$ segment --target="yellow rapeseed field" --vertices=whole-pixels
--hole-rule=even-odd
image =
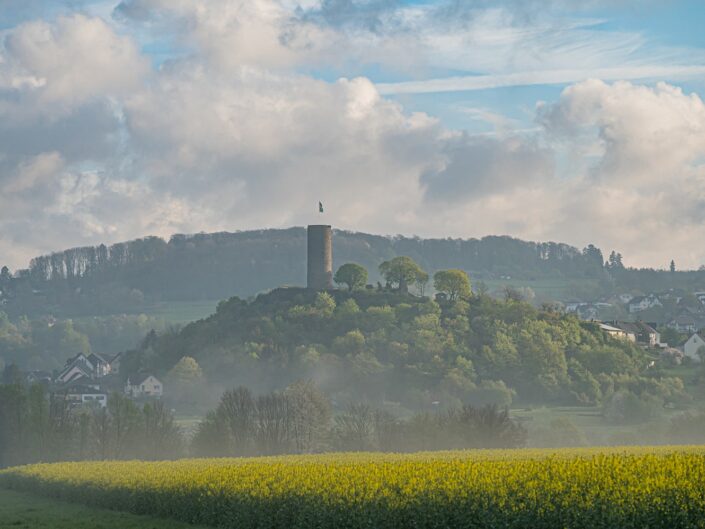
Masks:
[[[409,454],[338,454],[241,459],[196,459],[167,462],[86,462],[30,465],[0,472],[0,485],[98,506],[163,516],[186,521],[223,527],[250,528],[572,528],[644,529],[649,528],[705,528],[705,447],[648,447],[596,449],[480,451]]]

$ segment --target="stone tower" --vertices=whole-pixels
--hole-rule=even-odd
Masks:
[[[307,287],[311,289],[320,290],[332,289],[333,285],[332,254],[332,231],[330,225],[309,225],[307,229]]]

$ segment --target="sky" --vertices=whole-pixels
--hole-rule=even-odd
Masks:
[[[680,270],[705,265],[705,1],[639,0],[415,0],[0,0],[0,264],[24,268],[34,256],[76,246],[105,244],[151,235],[240,230],[324,223],[343,229],[375,233],[462,238],[502,235],[621,251],[628,266],[667,268],[672,258]]]

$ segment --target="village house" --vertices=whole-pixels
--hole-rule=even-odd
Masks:
[[[161,397],[163,393],[163,385],[157,378],[152,375],[136,375],[127,379],[125,390],[125,394],[133,398],[148,397]]]
[[[94,385],[88,385],[76,384],[78,385],[73,385],[64,392],[65,399],[71,407],[76,407],[80,406],[105,408],[107,405],[107,393],[98,386]]]
[[[683,351],[685,355],[693,361],[700,362],[702,359],[699,353],[700,349],[705,346],[705,333],[698,333],[696,332],[687,340],[683,347]]]
[[[643,322],[613,322],[612,324],[614,327],[622,329],[627,335],[631,341],[647,347],[656,347],[660,345],[660,333],[651,326]]]
[[[682,333],[692,333],[704,327],[705,327],[705,320],[687,311],[684,311],[667,323],[667,327],[672,328]]]
[[[657,296],[653,294],[646,296],[638,296],[633,298],[628,302],[627,307],[629,313],[635,313],[650,309],[650,308],[659,307],[663,306],[661,302]]]
[[[93,378],[94,369],[93,365],[89,362],[87,357],[84,354],[81,353],[67,360],[64,369],[56,376],[55,383],[64,385],[68,384],[80,378],[85,378],[89,379]]]
[[[621,293],[618,297],[622,304],[626,304],[633,300],[634,296],[630,294],[626,293]]]
[[[81,378],[90,379],[95,379],[104,377],[111,373],[111,366],[109,362],[100,355],[93,353],[87,356],[80,352],[74,357],[68,359],[63,370],[56,376],[55,383],[62,385],[68,384]]]
[[[599,326],[600,329],[607,334],[615,338],[627,340],[631,341],[635,341],[635,335],[628,333],[622,329],[614,326],[603,323],[600,323]]]
[[[123,354],[124,353],[120,352],[116,354],[109,360],[110,372],[110,373],[117,374],[119,373],[120,369],[120,365],[122,358]]]
[[[65,385],[60,390],[53,392],[56,397],[63,398],[68,404],[72,408],[83,406],[90,407],[98,407],[102,408],[107,407],[108,393],[102,386],[92,379],[81,377]]]

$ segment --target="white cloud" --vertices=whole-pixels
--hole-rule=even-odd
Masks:
[[[555,70],[544,70],[517,72],[506,74],[463,76],[424,80],[377,84],[378,91],[384,95],[452,92],[478,90],[514,86],[549,85],[562,85],[575,83],[590,79],[600,79],[605,81],[626,80],[652,80],[665,78],[674,79],[696,79],[705,75],[705,66],[674,65],[670,66],[654,65],[628,66],[610,68]]]
[[[63,109],[82,104],[94,97],[103,98],[109,95],[119,95],[131,90],[144,80],[148,70],[148,61],[140,55],[136,45],[128,38],[117,35],[103,20],[79,15],[60,17],[54,25],[43,21],[28,22],[15,29],[6,37],[2,54],[3,60],[0,66],[0,84],[9,85],[35,98],[34,103]],[[23,107],[29,106],[30,101],[23,101]]]
[[[28,23],[9,31],[0,54],[0,250],[12,266],[25,265],[29,256],[74,245],[116,241],[151,234],[289,226],[315,220],[317,201],[326,203],[326,220],[342,228],[378,232],[462,237],[501,234],[618,248],[632,264],[664,265],[674,256],[680,268],[705,262],[705,252],[695,243],[705,235],[705,131],[703,100],[664,83],[652,88],[624,82],[583,81],[566,88],[559,100],[538,106],[536,129],[520,131],[516,122],[484,109],[473,114],[498,126],[491,136],[451,131],[429,115],[405,111],[402,106],[381,96],[379,87],[363,77],[326,82],[300,72],[320,64],[342,64],[380,47],[375,59],[413,64],[476,65],[491,73],[482,83],[526,83],[526,76],[572,82],[588,71],[613,79],[614,69],[600,69],[586,59],[578,72],[562,69],[526,74],[520,68],[505,72],[511,63],[531,65],[529,54],[511,49],[525,41],[539,50],[543,44],[553,66],[575,58],[567,37],[556,28],[546,40],[544,18],[528,16],[521,22],[496,9],[462,12],[443,41],[440,22],[451,15],[419,7],[377,11],[352,25],[322,17],[320,5],[298,14],[285,2],[212,0],[208,7],[192,0],[132,0],[121,5],[119,21],[142,22],[146,31],[177,38],[190,52],[153,68],[132,38],[119,33],[126,25],[81,15]],[[582,55],[588,58],[613,46],[615,61],[643,45],[632,36],[614,35]],[[621,76],[693,74],[635,61]],[[459,53],[474,41],[478,46],[470,53]]]

